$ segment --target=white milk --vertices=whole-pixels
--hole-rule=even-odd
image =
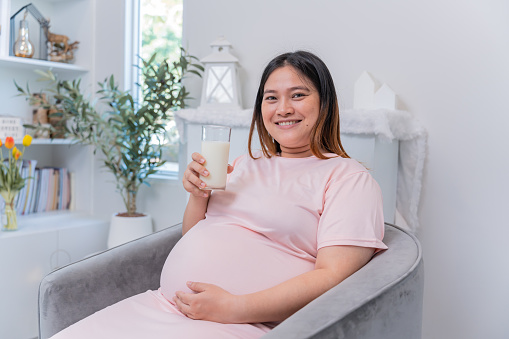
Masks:
[[[223,189],[226,187],[227,169],[228,164],[230,143],[221,141],[202,141],[201,155],[207,160],[204,165],[210,176],[204,177],[200,175],[200,179],[204,181],[207,185],[205,189]]]

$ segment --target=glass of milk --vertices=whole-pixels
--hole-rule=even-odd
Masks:
[[[227,169],[229,157],[230,142],[231,128],[226,126],[212,125],[202,125],[202,139],[201,154],[206,160],[204,164],[205,167],[210,174],[206,177],[200,175],[200,179],[206,183],[204,190],[224,190],[226,186],[227,173]]]

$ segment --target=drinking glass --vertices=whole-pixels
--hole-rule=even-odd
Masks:
[[[208,190],[224,190],[226,186],[227,172],[230,144],[231,128],[226,126],[212,125],[202,125],[202,136],[201,155],[205,158],[206,162],[203,164],[209,173],[209,175],[205,177],[200,175],[200,179],[206,183],[206,187],[201,189]]]

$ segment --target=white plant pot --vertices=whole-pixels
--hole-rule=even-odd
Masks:
[[[151,216],[147,214],[147,215],[136,217],[125,217],[114,214],[111,218],[108,241],[108,248],[111,248],[139,238],[150,234],[153,232]]]

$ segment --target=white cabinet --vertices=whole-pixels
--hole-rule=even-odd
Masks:
[[[344,148],[350,156],[363,164],[369,171],[380,187],[383,195],[383,201],[384,221],[394,224],[396,211],[397,185],[398,170],[399,140],[383,141],[374,134],[354,134],[346,133],[341,135],[341,141]]]
[[[20,219],[19,230],[11,232],[0,232],[0,338],[16,338],[25,339],[37,337],[38,333],[38,291],[40,280],[51,271],[75,261],[80,260],[89,255],[106,249],[107,236],[109,226],[108,221],[90,217],[76,212],[50,212],[43,219],[34,215],[26,217]]]

